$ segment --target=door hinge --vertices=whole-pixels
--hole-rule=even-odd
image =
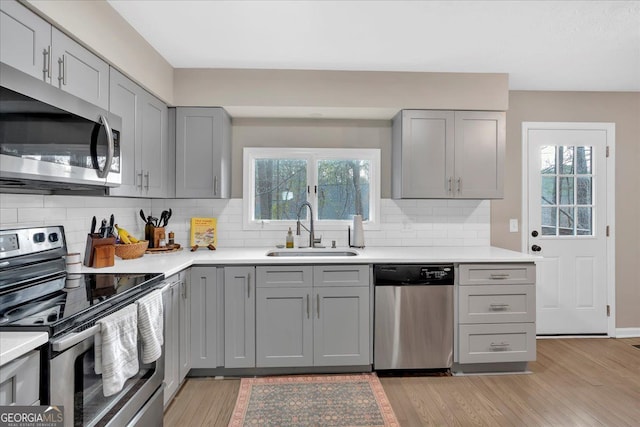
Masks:
[[[610,305],[607,305],[606,307],[606,311],[607,317],[610,317],[611,313],[610,312]]]
[[[606,146],[606,157],[609,158],[610,152],[610,147],[608,146]]]
[[[608,224],[606,227],[606,237],[609,237],[610,235],[610,227]]]

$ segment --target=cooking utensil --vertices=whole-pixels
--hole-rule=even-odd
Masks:
[[[90,234],[94,234],[95,232],[96,227],[97,223],[97,220],[95,216],[93,216],[91,224]]]
[[[100,237],[105,238],[107,237],[107,228],[108,230],[107,224],[107,220],[103,218],[101,224],[101,226],[99,230]]]
[[[111,214],[110,217],[109,225],[106,237],[113,235],[115,238],[114,229],[114,223],[115,221],[114,214]]]
[[[147,224],[147,220],[145,215],[142,209],[141,209],[139,213],[140,216],[145,224]]]
[[[169,211],[165,211],[166,213],[165,218],[164,216],[164,221],[161,225],[162,227],[166,227],[168,224],[170,217],[171,219],[172,213],[172,209],[169,209]]]

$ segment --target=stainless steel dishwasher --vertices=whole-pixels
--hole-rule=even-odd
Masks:
[[[454,269],[452,264],[422,265],[410,264],[388,265],[374,265],[375,302],[374,343],[374,370],[399,369],[403,370],[434,369],[446,369],[452,367],[453,353],[453,297]]]

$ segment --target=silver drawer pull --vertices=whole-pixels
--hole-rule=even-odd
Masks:
[[[490,350],[493,351],[504,351],[509,350],[510,344],[505,342],[497,343],[491,342],[490,345]]]
[[[493,303],[489,305],[490,310],[495,311],[500,311],[509,309],[510,305],[505,303]]]
[[[490,277],[492,280],[499,280],[508,279],[510,275],[507,273],[492,273],[491,272]]]

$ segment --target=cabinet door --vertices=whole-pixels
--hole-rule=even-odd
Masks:
[[[394,119],[393,128],[394,135],[392,148],[393,198],[446,198],[452,196],[450,182],[453,178],[454,163],[454,113],[449,111],[434,111],[404,110]]]
[[[176,197],[230,198],[231,139],[231,121],[227,113],[221,108],[176,108]]]
[[[52,28],[52,83],[63,90],[102,108],[108,111],[109,103],[109,65],[76,42],[55,28]]]
[[[224,274],[225,324],[224,328],[225,338],[225,360],[224,367],[229,368],[238,368],[255,367],[255,309],[255,289],[255,267],[225,267]]]
[[[179,314],[179,383],[181,383],[189,372],[191,368],[191,326],[191,310],[190,285],[187,279],[183,277],[180,283]]]
[[[281,288],[258,288],[256,306],[256,367],[278,367],[313,366],[313,322],[311,318],[311,307],[312,287],[283,287]]]
[[[179,292],[178,281],[169,287],[165,292],[164,299],[165,303],[164,308],[165,333],[164,334],[164,347],[165,357],[164,361],[165,365],[164,380],[165,387],[164,394],[164,405],[167,405],[177,390],[179,385],[178,356],[179,334]]]
[[[503,179],[505,140],[505,112],[481,112],[457,111],[455,117],[455,197],[486,199],[503,197]]]
[[[142,109],[142,124],[141,139],[142,143],[141,158],[141,168],[143,175],[143,195],[150,197],[162,197],[166,196],[167,186],[167,180],[174,178],[168,176],[168,158],[169,154],[168,149],[168,108],[164,103],[146,92],[143,94]]]
[[[140,114],[143,90],[135,83],[114,69],[110,67],[110,90],[109,111],[122,118],[122,127],[120,131],[121,169],[121,186],[109,189],[109,195],[140,197],[142,193],[142,173],[140,165],[141,153],[141,135],[142,127],[140,122],[142,118]]]
[[[39,404],[40,363],[40,353],[36,350],[31,352],[8,363],[0,367],[0,406],[29,405]]]
[[[47,82],[51,82],[51,62],[50,58],[51,34],[51,25],[16,1],[0,1],[0,61],[34,77]]]
[[[369,287],[323,287],[314,289],[314,366],[323,366],[369,365],[369,341],[370,335],[369,326],[370,322],[369,309]]]
[[[217,312],[218,294],[217,271],[216,267],[193,267],[190,272],[191,314],[190,330],[191,350],[191,368],[215,368],[223,364],[217,359],[218,319]]]

